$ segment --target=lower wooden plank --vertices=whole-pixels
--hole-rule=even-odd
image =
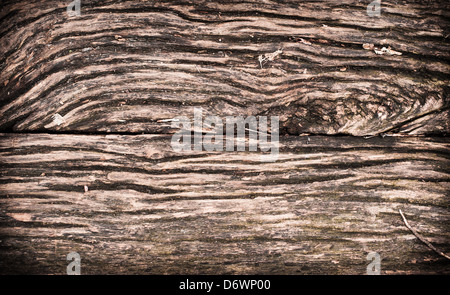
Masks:
[[[417,137],[376,137],[368,139],[349,137],[282,137],[279,160],[272,163],[262,163],[257,152],[194,152],[179,154],[171,151],[169,135],[100,135],[0,134],[0,272],[4,274],[26,273],[41,274],[65,274],[67,265],[66,255],[73,250],[81,255],[81,274],[365,274],[369,262],[366,258],[369,252],[380,253],[382,274],[411,273],[450,273],[449,262],[422,244],[405,226],[398,211],[402,210],[411,225],[442,252],[450,253],[449,212],[449,139]]]

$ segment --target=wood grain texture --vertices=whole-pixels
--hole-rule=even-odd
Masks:
[[[191,115],[193,105],[203,107],[206,113],[219,116],[236,115],[279,115],[283,134],[297,135],[302,133],[368,135],[384,133],[444,134],[449,132],[449,1],[382,1],[382,17],[368,17],[366,7],[370,1],[191,1],[82,1],[81,17],[69,17],[65,11],[69,1],[12,1],[2,1],[0,19],[0,131],[21,131],[167,133],[173,132],[169,124],[159,122],[180,115]],[[379,55],[362,47],[367,43],[379,48],[390,47],[403,55]],[[281,49],[277,56],[260,64],[259,57],[265,57]],[[54,119],[58,114],[64,120],[58,125]]]
[[[170,135],[97,135],[1,134],[0,139],[0,273],[15,273],[64,274],[67,266],[66,255],[73,250],[81,254],[83,274],[366,274],[368,252],[375,251],[382,256],[382,274],[415,273],[450,273],[449,262],[426,247],[406,228],[397,210],[402,210],[413,227],[444,253],[450,253],[449,210],[449,138],[396,137],[370,138],[312,136],[282,137],[279,161],[272,163],[259,162],[259,152],[196,152],[174,153],[170,148]]]

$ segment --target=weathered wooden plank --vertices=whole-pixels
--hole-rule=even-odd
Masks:
[[[296,135],[304,133],[368,135],[393,132],[413,134],[445,133],[449,132],[449,10],[449,1],[403,1],[383,0],[381,17],[368,17],[366,7],[371,1],[344,0],[340,1],[122,1],[111,0],[82,2],[81,16],[69,17],[66,12],[68,2],[57,0],[36,1],[4,1],[0,14],[0,114],[0,130],[33,131],[125,132],[168,133],[173,131],[168,124],[159,120],[192,113],[192,106],[202,106],[206,113],[219,116],[236,115],[280,115],[282,133]],[[390,47],[403,55],[376,54],[374,49],[364,49],[363,44],[372,44],[377,48]],[[274,51],[279,53],[272,58],[259,62],[259,57],[268,58]],[[54,121],[56,115],[62,116],[63,121]]]
[[[170,147],[170,135],[91,135],[1,134],[0,139],[0,273],[47,273],[64,274],[67,266],[66,255],[73,250],[81,254],[82,260],[82,273],[155,274],[365,274],[368,252],[375,251],[382,256],[382,274],[403,273],[449,273],[449,261],[436,254],[416,239],[403,223],[398,211],[402,210],[413,227],[444,253],[450,253],[449,210],[449,138],[396,137],[370,138],[306,136],[281,138],[279,160],[272,163],[261,163],[258,152],[198,152],[174,153]]]

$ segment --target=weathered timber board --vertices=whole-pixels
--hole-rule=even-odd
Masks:
[[[366,274],[368,252],[375,251],[381,255],[382,274],[409,273],[450,273],[450,262],[423,245],[404,225],[397,210],[402,209],[412,226],[443,252],[450,253],[449,210],[449,138],[391,137],[366,139],[350,137],[282,137],[279,161],[272,163],[260,163],[259,153],[241,152],[193,152],[178,154],[170,150],[170,135],[97,135],[1,134],[0,139],[0,273],[15,273],[64,274],[67,266],[66,255],[73,250],[81,254],[83,274]]]
[[[412,134],[440,134],[449,132],[449,29],[450,1],[405,1],[383,0],[381,17],[368,17],[366,8],[370,1],[343,0],[339,1],[128,1],[86,1],[82,3],[81,16],[69,17],[66,11],[67,1],[36,0],[18,1],[2,1],[0,19],[0,130],[31,131],[166,133],[173,132],[169,124],[157,121],[181,115],[191,115],[193,106],[203,107],[206,113],[219,116],[236,115],[280,115],[282,133],[297,135],[302,133],[368,135],[392,132]],[[390,47],[403,55],[378,55],[372,50],[362,49],[366,42],[379,48]],[[257,58],[281,50],[281,54],[260,64]],[[61,115],[65,122],[59,125],[53,120],[56,114]]]

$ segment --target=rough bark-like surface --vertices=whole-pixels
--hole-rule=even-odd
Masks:
[[[65,274],[68,252],[81,253],[83,274],[365,274],[368,252],[380,253],[382,273],[450,273],[449,262],[425,246],[405,226],[397,210],[401,209],[413,227],[442,252],[450,254],[449,209],[449,137],[399,137],[282,136],[279,161],[263,164],[258,152],[203,152],[175,153],[170,147],[172,129],[168,120],[180,115],[193,116],[193,107],[203,107],[203,115],[232,116],[280,116],[281,134],[374,135],[380,134],[443,135],[449,133],[450,1],[405,1],[383,0],[381,17],[369,17],[365,10],[370,1],[343,0],[339,1],[115,1],[82,1],[81,16],[69,17],[65,10],[70,0],[1,1],[0,18],[0,130],[0,183],[0,273]],[[385,46],[392,54],[377,54]]]
[[[3,1],[0,16],[0,130],[31,131],[126,132],[171,133],[170,123],[161,123],[160,119],[169,119],[181,114],[192,115],[192,106],[202,106],[207,113],[220,116],[233,115],[279,115],[283,133],[296,134],[306,133],[367,135],[394,132],[413,134],[447,133],[450,129],[449,120],[449,1],[400,1],[382,0],[382,17],[368,17],[366,8],[370,1],[174,1],[82,1],[81,16],[69,17],[65,9],[70,1]],[[377,55],[374,49],[363,49],[366,42],[378,48],[389,47],[403,55]],[[54,120],[56,115],[62,116],[61,124]],[[259,56],[269,58],[260,64]]]
[[[404,225],[398,210],[402,210],[413,227],[444,253],[450,253],[449,214],[449,139],[445,138],[389,137],[368,139],[345,137],[282,137],[279,161],[272,163],[260,163],[259,153],[239,152],[193,152],[178,154],[167,148],[170,144],[170,135],[95,135],[2,134],[0,138],[0,159],[2,168],[0,173],[0,273],[44,273],[64,274],[67,266],[66,255],[73,250],[81,254],[82,260],[82,273],[147,274],[365,274],[368,262],[365,257],[372,251],[380,253],[382,273],[450,273],[449,262],[422,244]]]

